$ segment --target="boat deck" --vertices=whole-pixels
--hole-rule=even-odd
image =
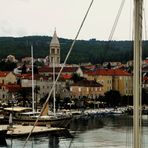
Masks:
[[[9,126],[7,125],[0,125],[0,129],[8,129],[7,134],[6,132],[6,137],[20,137],[25,136],[29,134],[33,127],[33,126],[28,125],[30,126],[18,125],[12,125],[14,126],[10,128],[6,128]],[[39,126],[35,126],[34,131],[33,129],[32,135],[36,135],[41,134],[50,133],[59,134],[66,131],[66,132],[68,131],[64,128],[51,127]]]

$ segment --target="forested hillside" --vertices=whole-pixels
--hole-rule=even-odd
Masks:
[[[93,39],[91,40],[80,40],[76,41],[76,43],[73,49],[69,59],[67,63],[83,63],[90,62],[94,64],[99,63],[101,63],[107,61],[118,61],[125,62],[132,59],[133,52],[132,48],[133,44],[131,41],[98,41]],[[46,57],[49,53],[49,44],[51,40],[51,37],[45,36],[28,36],[26,37],[15,38],[13,37],[0,37],[0,57],[1,59],[6,57],[6,56],[10,54],[15,55],[17,59],[19,59],[26,56],[30,56],[30,44],[33,43],[34,47],[34,56],[37,57]],[[72,40],[60,38],[59,41],[60,41],[61,49],[61,61],[62,63],[71,45],[72,41]],[[148,57],[148,41],[145,41],[143,45],[143,58]]]

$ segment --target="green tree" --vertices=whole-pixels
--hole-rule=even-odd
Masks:
[[[15,62],[11,62],[9,61],[5,62],[3,59],[1,62],[0,60],[0,70],[3,71],[13,71],[15,67],[16,69],[17,65]]]
[[[76,73],[75,72],[72,76],[72,78],[71,78],[75,83],[84,79],[85,78],[81,77]]]
[[[22,74],[26,74],[27,73],[27,69],[26,64],[23,64],[22,69],[21,75]]]
[[[23,87],[25,88],[21,88],[18,90],[19,91],[15,93],[15,97],[16,99],[19,103],[19,105],[26,107],[27,106],[31,106],[32,102],[32,89],[28,87]]]
[[[121,104],[122,106],[133,105],[133,96],[131,96],[127,95],[129,96],[125,95],[121,97]]]
[[[111,90],[105,93],[105,99],[107,104],[112,107],[119,106],[121,102],[121,96],[119,92],[120,91],[113,90]]]
[[[48,96],[48,94],[44,95],[42,98],[41,97],[39,101],[42,106],[45,102]],[[49,100],[51,100],[50,98]]]

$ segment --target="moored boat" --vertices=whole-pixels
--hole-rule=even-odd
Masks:
[[[19,107],[13,107],[11,108],[4,108],[5,112],[4,118],[4,122],[8,123],[9,121],[9,116],[11,112],[12,114],[12,120],[13,124],[31,125],[35,125],[34,124],[38,117],[40,118],[39,119],[37,123],[38,127],[40,125],[56,127],[67,127],[70,122],[72,118],[73,117],[69,114],[64,114],[66,113],[53,115],[51,114],[45,114],[47,115],[43,114],[43,115],[39,117],[39,116],[40,112],[32,112],[28,110],[30,110],[29,108]]]

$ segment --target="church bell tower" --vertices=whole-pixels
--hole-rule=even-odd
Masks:
[[[60,63],[60,44],[56,33],[56,29],[54,32],[54,34],[50,43],[50,47],[48,48],[50,48],[50,52],[49,59],[51,65],[55,64],[53,65],[58,66]]]

